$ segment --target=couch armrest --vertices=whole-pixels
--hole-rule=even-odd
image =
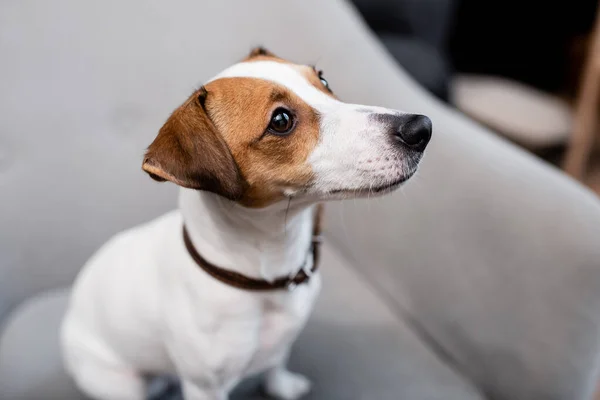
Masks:
[[[351,39],[361,44],[361,51],[338,56],[336,63],[355,67],[335,72],[330,80],[334,88],[341,72],[342,80],[354,83],[342,98],[427,114],[433,119],[434,135],[419,173],[396,194],[375,200],[331,204],[327,210],[329,238],[342,247],[366,280],[385,292],[400,314],[446,359],[479,386],[482,392],[493,398],[527,399],[546,398],[573,400],[589,398],[595,382],[600,336],[600,203],[595,195],[564,175],[436,101],[413,83],[367,35],[356,33]]]

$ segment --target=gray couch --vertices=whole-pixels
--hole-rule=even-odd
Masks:
[[[439,103],[417,86],[382,48],[348,4],[336,0],[256,1],[221,1],[105,0],[97,3],[74,0],[0,1],[0,322],[0,400],[81,399],[61,368],[57,332],[71,280],[92,252],[117,231],[149,219],[175,206],[176,187],[155,184],[139,170],[142,153],[169,113],[196,85],[243,56],[253,45],[262,44],[280,55],[321,67],[338,95],[347,101],[378,105],[427,114],[434,121],[434,136],[420,172],[402,191],[382,199],[329,204],[327,211],[327,241],[323,258],[324,288],[317,310],[294,350],[292,365],[317,383],[310,399],[341,400],[589,399],[595,385],[600,349],[600,201],[577,183]],[[235,399],[255,398],[253,386],[239,391]]]

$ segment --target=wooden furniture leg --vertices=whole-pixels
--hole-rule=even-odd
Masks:
[[[568,147],[562,168],[569,174],[578,180],[582,180],[585,174],[588,161],[594,142],[594,137],[596,133],[599,107],[600,85],[600,14],[596,16],[596,20],[590,47],[582,80],[576,104],[572,133],[570,137]]]

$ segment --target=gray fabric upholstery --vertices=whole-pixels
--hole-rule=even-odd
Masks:
[[[477,399],[477,393],[459,378],[463,375],[486,399],[588,399],[595,381],[600,319],[600,206],[598,200],[574,182],[441,105],[421,89],[392,61],[348,6],[340,1],[212,1],[108,0],[97,2],[31,0],[0,2],[0,155],[0,321],[22,301],[43,291],[68,285],[91,252],[117,231],[153,217],[175,205],[175,187],[152,183],[140,170],[141,155],[168,114],[195,86],[243,56],[252,45],[261,44],[283,56],[307,63],[317,62],[338,95],[346,101],[398,108],[431,116],[435,133],[420,173],[400,192],[389,198],[332,204],[327,208],[331,267],[324,262],[325,273],[340,274],[342,280],[330,282],[294,357],[294,364],[317,380],[317,393],[331,394],[331,399]],[[0,348],[0,398],[6,399],[15,386],[25,398],[35,389],[42,395],[65,389],[58,366],[55,335],[63,299],[49,296],[18,309],[6,324]]]
[[[3,334],[0,338],[0,398],[10,400],[58,399],[73,400],[84,399],[64,372],[59,344],[59,329],[61,318],[66,307],[68,290],[55,290],[37,296],[23,303],[7,322]]]
[[[355,400],[362,399],[395,400],[399,399],[481,400],[475,389],[435,356],[388,307],[384,301],[349,268],[346,261],[329,246],[325,246],[323,254],[324,276],[324,289],[315,312],[295,348],[291,361],[291,368],[304,373],[314,381],[314,391],[307,399]],[[9,321],[0,343],[0,399],[5,400],[73,400],[81,398],[62,369],[58,347],[58,327],[69,291],[59,291],[38,297],[25,303]],[[261,399],[256,383],[241,386],[232,400]]]

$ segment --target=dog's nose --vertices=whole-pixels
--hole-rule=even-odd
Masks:
[[[427,145],[431,137],[432,131],[432,123],[430,119],[424,115],[406,114],[396,117],[397,125],[395,135],[398,140],[408,147],[417,151],[423,151]]]

